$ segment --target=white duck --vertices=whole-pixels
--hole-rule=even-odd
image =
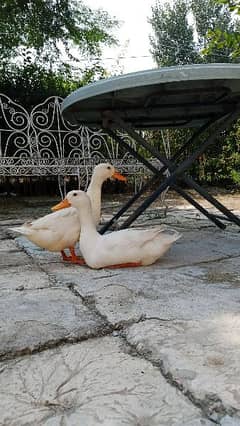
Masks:
[[[81,225],[80,242],[80,250],[88,266],[95,269],[106,267],[124,267],[149,265],[153,263],[158,259],[169,249],[173,242],[180,238],[181,234],[174,230],[163,227],[156,229],[143,230],[133,229],[122,230],[103,235],[101,235],[97,232],[92,213],[91,202],[89,197],[85,192],[78,190],[73,190],[68,193],[64,201],[58,204],[58,208],[69,206],[73,206],[77,209],[79,216]]]
[[[40,247],[55,252],[61,251],[63,260],[71,261],[74,263],[84,263],[83,259],[77,258],[74,248],[77,241],[79,241],[80,229],[80,224],[78,212],[73,206],[72,208],[64,210],[56,211],[31,222],[26,222],[21,226],[10,229],[23,235],[29,240]],[[103,182],[109,178],[114,178],[119,180],[126,181],[126,178],[116,171],[110,163],[96,165],[87,192],[87,193],[90,198],[92,207],[94,224],[96,225],[100,222],[101,206],[101,191]],[[67,248],[70,250],[71,256],[67,256],[63,250]],[[58,210],[57,205],[55,209],[53,206],[52,210]]]

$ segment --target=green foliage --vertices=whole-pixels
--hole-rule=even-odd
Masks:
[[[30,109],[50,96],[56,96],[65,97],[74,90],[92,81],[96,78],[96,73],[97,71],[100,78],[105,76],[105,72],[102,67],[86,69],[81,78],[74,78],[71,73],[71,69],[63,67],[57,71],[47,70],[44,67],[31,63],[21,67],[10,65],[5,65],[0,68],[0,92],[7,94],[12,99],[16,102],[23,104],[25,108]]]
[[[234,11],[238,13],[240,8],[239,0],[180,0],[163,4],[158,0],[152,10],[152,16],[150,20],[155,35],[150,39],[153,56],[159,66],[166,66],[193,63],[226,62],[239,62],[240,38],[237,31],[239,24],[231,18]],[[239,124],[222,140],[219,139],[215,145],[210,147],[207,153],[199,158],[190,169],[190,173],[200,182],[210,184],[240,184],[240,129]],[[172,153],[176,153],[192,132],[186,129],[176,130],[170,129],[163,132],[154,132],[151,138],[152,144],[163,152],[163,139],[168,138]],[[184,153],[185,158],[190,154],[190,149]]]
[[[224,30],[232,27],[231,20],[231,15],[227,9],[220,4],[213,0],[191,0],[191,9],[194,15],[195,19],[198,40],[203,46],[207,44],[206,35],[209,30],[214,30],[217,28]]]
[[[237,122],[231,131],[226,134],[223,134],[214,145],[209,148],[198,160],[194,162],[189,171],[189,172],[198,182],[210,185],[240,185],[240,122]],[[168,129],[161,131],[149,132],[148,139],[163,155],[167,155],[164,146],[164,141],[169,143],[171,152],[169,157],[172,157],[183,145],[191,136],[193,131],[189,129]],[[191,155],[199,143],[199,140],[196,143],[187,147],[180,157],[177,158],[176,162],[177,164]]]
[[[229,14],[233,19],[232,25],[227,28],[225,28],[220,25],[217,26],[217,28],[210,29],[207,33],[208,42],[206,47],[203,52],[206,55],[210,55],[217,49],[223,49],[227,50],[232,62],[240,62],[240,20],[236,18],[240,15],[240,5],[238,0],[215,0],[216,7],[222,7],[223,4],[227,9]]]
[[[51,95],[65,96],[78,87],[97,79],[105,76],[105,72],[98,59],[93,62],[88,60],[93,55],[101,57],[101,50],[104,45],[111,45],[117,42],[112,35],[112,31],[117,25],[117,21],[101,10],[93,11],[80,0],[1,0],[0,5],[0,90],[27,107],[40,102]],[[77,58],[84,57],[84,61]],[[91,66],[87,65],[91,62]]]
[[[163,4],[158,0],[152,8],[152,15],[149,21],[152,26],[154,34],[150,39],[153,56],[159,66],[166,66],[191,63],[214,62],[229,62],[235,60],[236,56],[232,55],[233,43],[239,50],[239,38],[233,38],[231,34],[237,34],[238,23],[232,20],[232,16],[231,12],[224,3],[232,1],[230,0],[220,0],[222,5],[215,0],[178,0],[173,3],[167,3]],[[225,40],[229,40],[227,44]]]
[[[225,31],[221,31],[219,28],[214,31],[209,30],[208,35],[208,44],[207,48],[203,50],[205,57],[212,56],[214,51],[221,49],[227,51],[228,51],[228,56],[231,57],[231,62],[240,62],[240,32],[234,32],[230,33]]]
[[[231,12],[235,12],[239,14],[240,16],[240,5],[239,0],[217,0],[218,2],[219,3],[227,5],[229,9]]]
[[[203,57],[203,61],[208,63],[211,62],[228,62],[231,60],[229,48],[221,43],[215,44],[209,52],[208,48],[210,41],[210,34],[214,32],[220,32],[227,31],[232,32],[234,28],[230,13],[224,5],[219,4],[214,0],[191,0],[191,8],[195,18],[196,28],[198,41],[197,42],[197,47],[200,51]]]
[[[220,139],[216,145],[212,148],[210,152],[206,154],[206,158],[205,162],[204,171],[202,178],[205,182],[213,184],[240,184],[240,128],[239,126],[240,122],[238,122],[230,132],[226,136],[225,134],[223,140]]]
[[[74,59],[71,49],[76,48],[76,55],[96,55],[100,54],[102,45],[110,45],[116,42],[111,32],[113,28],[117,26],[117,21],[111,18],[106,12],[99,10],[93,11],[80,0],[3,0],[0,4],[0,59],[19,57],[20,53],[30,49],[32,50],[33,57],[37,57],[37,62],[50,65],[56,65],[56,61],[59,60],[64,52],[67,59]]]
[[[153,56],[159,66],[167,66],[193,63],[200,59],[198,54],[195,49],[193,33],[193,28],[187,23],[187,17],[189,10],[185,0],[176,0],[173,6],[167,3],[163,5],[158,0],[152,8],[152,16],[149,20],[154,32],[154,36],[150,37],[150,41],[152,49]]]
[[[232,130],[224,134],[201,156],[193,164],[189,170],[190,175],[194,176],[194,179],[203,184],[214,185],[223,185],[240,186],[240,121],[234,125]],[[159,131],[146,131],[145,135],[150,143],[155,147],[166,157],[166,147],[170,146],[170,153],[168,153],[168,158],[171,158],[184,144],[193,134],[193,130],[189,129],[166,129]],[[193,151],[198,147],[200,141],[196,141],[195,143],[185,148],[184,152],[176,159],[175,163],[178,164],[184,159],[190,156]],[[138,151],[149,159],[152,155],[143,148]],[[202,136],[203,141],[208,135],[206,134]]]

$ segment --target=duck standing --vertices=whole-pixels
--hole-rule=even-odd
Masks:
[[[29,240],[38,246],[49,251],[56,252],[60,251],[63,260],[81,264],[86,263],[80,258],[76,256],[74,245],[79,241],[80,231],[81,229],[78,211],[73,207],[64,210],[55,211],[31,222],[26,222],[21,226],[10,229],[23,235]],[[126,178],[116,171],[114,167],[108,163],[102,163],[95,167],[87,192],[91,203],[93,214],[93,218],[95,226],[99,223],[101,212],[101,194],[103,182],[109,178],[113,178],[122,181],[126,181]],[[67,247],[70,251],[71,255],[68,257],[64,251]]]

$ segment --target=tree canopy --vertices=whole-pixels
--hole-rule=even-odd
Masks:
[[[80,0],[2,0],[0,4],[0,60],[15,58],[28,51],[28,55],[31,60],[31,53],[33,58],[46,66],[54,64],[56,69],[56,64],[64,55],[68,60],[81,55],[99,55],[103,45],[110,45],[117,42],[112,34],[112,30],[116,27],[117,21],[113,19],[105,12],[101,10],[93,10],[88,7]],[[75,56],[72,50],[75,49]]]
[[[232,52],[232,45],[225,43],[219,43],[211,36],[214,34],[233,34],[236,30],[238,23],[233,21],[231,11],[225,3],[235,1],[233,0],[201,0],[177,0],[173,3],[167,3],[163,4],[158,0],[152,8],[152,15],[149,20],[153,29],[153,36],[150,37],[150,42],[152,49],[152,54],[158,65],[163,66],[167,66],[177,64],[200,63],[205,62],[224,62],[235,61]]]
[[[152,25],[153,35],[150,39],[152,54],[158,66],[182,65],[192,63],[227,62],[240,62],[240,41],[239,24],[236,18],[240,11],[239,0],[178,0],[164,4],[158,0],[152,8],[152,15],[149,21]],[[240,185],[240,148],[239,121],[231,131],[226,134],[223,140],[208,149],[208,153],[202,156],[194,164],[190,171],[197,180],[210,184],[234,184]],[[167,129],[167,136],[174,151],[181,145],[189,130],[183,129]],[[159,143],[159,134],[153,133],[152,138],[152,144]],[[166,136],[163,130],[160,136]]]
[[[184,64],[196,62],[197,58],[197,53],[194,46],[194,38],[193,29],[187,22],[188,8],[185,0],[176,0],[173,6],[169,3],[162,5],[158,0],[152,8],[152,16],[149,21],[152,26],[155,35],[150,37],[150,42],[152,49],[152,54],[158,65],[167,66],[178,64]]]
[[[240,13],[240,5],[239,0],[215,0],[218,6],[225,5],[228,11],[232,14],[234,24],[229,28],[223,28],[219,25],[217,28],[208,30],[208,44],[205,50],[205,55],[210,54],[217,48],[223,48],[227,49],[230,53],[232,60],[236,62],[240,62],[240,19],[239,21]]]
[[[113,30],[118,26],[118,22],[102,10],[93,10],[88,7],[80,0],[1,0],[0,5],[0,90],[8,95],[17,102],[24,103],[27,108],[52,95],[65,96],[74,89],[99,78],[107,75],[101,63],[101,54],[103,46],[110,45],[117,43],[113,35]]]

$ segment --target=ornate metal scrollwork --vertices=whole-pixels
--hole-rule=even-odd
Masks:
[[[30,114],[23,106],[17,104],[4,94],[0,94],[0,176],[66,176],[70,175],[80,177],[82,182],[87,183],[93,167],[100,162],[109,161],[125,173],[133,176],[137,186],[141,185],[143,177],[147,173],[146,168],[128,153],[121,151],[119,145],[101,130],[96,130],[81,126],[77,128],[64,120],[60,112],[60,106],[62,99],[58,97],[50,97],[40,104],[34,107]]]

